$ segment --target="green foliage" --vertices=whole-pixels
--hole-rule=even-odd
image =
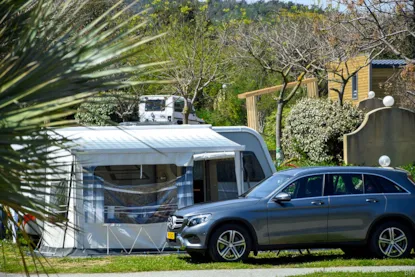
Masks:
[[[310,9],[305,6],[282,2],[274,1],[248,3],[244,2],[214,1],[202,2],[186,0],[175,1],[167,0],[143,0],[134,5],[135,13],[131,21],[125,27],[127,31],[139,25],[143,18],[149,20],[149,25],[139,31],[147,35],[153,35],[160,32],[167,32],[162,41],[150,42],[152,47],[145,47],[141,49],[143,55],[135,55],[128,58],[127,64],[132,64],[162,60],[170,60],[174,66],[163,68],[163,72],[149,72],[149,79],[165,78],[175,82],[164,85],[149,85],[138,93],[142,95],[165,94],[185,94],[191,99],[200,78],[202,85],[208,80],[214,77],[210,84],[200,89],[194,103],[198,116],[204,119],[207,123],[215,125],[246,125],[246,119],[245,100],[237,100],[237,94],[270,86],[281,84],[281,78],[276,74],[265,70],[254,61],[249,61],[245,59],[231,59],[236,51],[230,40],[231,27],[241,22],[252,24],[256,21],[267,22],[275,25],[278,10],[285,15],[292,14],[293,20],[303,14],[307,16],[314,16],[316,11],[314,7]],[[262,96],[258,103],[258,108],[263,119],[264,130],[263,134],[269,146],[275,149],[275,117],[272,113],[276,108],[275,95]],[[120,121],[118,116],[109,115],[114,106],[109,103],[101,107],[97,105],[82,106],[76,117],[82,124],[95,125],[105,124],[109,118],[116,121]],[[99,5],[92,9],[90,17],[95,17],[98,10],[104,8]],[[222,83],[228,84],[226,91],[222,91]],[[85,112],[92,109],[95,115]],[[141,9],[152,9],[140,13]],[[98,0],[92,0],[92,7]],[[226,42],[224,46],[222,41]]]
[[[353,131],[362,123],[364,116],[363,112],[352,105],[347,103],[341,106],[334,102],[320,99],[305,98],[297,102],[292,108],[285,122],[285,128],[283,132],[283,145],[285,153],[292,158],[308,160],[312,162],[338,163],[342,162],[343,142],[343,135]]]
[[[154,26],[161,26],[170,24],[172,20],[192,20],[192,12],[199,10],[202,11],[206,10],[210,21],[220,24],[226,22],[230,22],[240,20],[247,22],[258,20],[275,21],[276,13],[284,11],[288,11],[293,13],[304,12],[316,12],[321,13],[322,9],[315,6],[309,7],[305,5],[297,4],[292,2],[272,1],[257,1],[252,3],[244,1],[201,1],[181,0],[177,1],[167,0],[144,0],[139,2],[137,10],[145,8],[153,8],[151,16],[152,20],[151,24]]]
[[[402,166],[401,168],[407,171],[411,174],[412,178],[415,179],[415,164],[409,164],[411,165]]]
[[[275,139],[276,133],[276,101],[272,99],[275,97],[272,95],[264,95],[268,97],[263,97],[259,102],[258,108],[261,110],[264,110],[264,105],[269,105],[266,118],[265,117],[263,136],[268,148],[269,149],[276,150],[276,143]],[[286,128],[285,127],[285,123],[286,119],[290,113],[292,106],[300,99],[305,96],[304,90],[300,89],[290,102],[284,106],[283,110],[282,119],[282,129]]]
[[[90,98],[87,102],[81,104],[76,113],[75,118],[79,124],[87,126],[103,126],[108,125],[111,121],[111,117],[115,112],[117,104],[115,100],[115,97],[111,96],[101,96],[97,97]]]
[[[52,127],[62,127],[76,123],[68,118],[74,114],[77,106],[96,93],[102,91],[116,90],[140,84],[140,77],[146,74],[150,68],[158,64],[141,63],[132,65],[123,63],[126,59],[137,54],[140,47],[157,37],[131,36],[120,30],[121,25],[129,22],[129,17],[121,24],[116,23],[123,13],[114,12],[121,5],[121,1],[88,23],[78,18],[80,11],[88,1],[78,1],[30,0],[26,1],[0,0],[0,132],[2,136],[0,162],[0,205],[5,209],[7,217],[2,220],[11,222],[17,229],[22,227],[11,216],[10,209],[16,210],[20,218],[28,212],[40,220],[64,227],[66,219],[62,214],[56,215],[54,211],[57,206],[45,200],[44,188],[49,182],[65,184],[61,178],[68,178],[69,173],[62,170],[64,168],[69,170],[71,166],[62,160],[62,150],[66,150],[68,139],[45,132]],[[20,247],[17,248],[23,260],[25,255]],[[141,26],[128,30],[136,33]],[[29,239],[22,228],[23,238]],[[19,247],[21,241],[16,240]],[[135,80],[130,80],[133,75]]]
[[[204,119],[206,123],[211,124],[215,126],[228,126],[245,125],[246,119],[246,112],[243,106],[243,101],[237,98],[237,94],[230,92],[225,92],[221,95],[218,95],[214,104],[211,109],[202,109],[197,113],[199,117]]]
[[[264,131],[262,135],[267,145],[268,149],[276,150],[276,142],[275,138],[276,134],[276,111],[275,109],[266,117],[265,122]],[[282,120],[282,128],[284,128],[285,124],[285,120],[288,115],[290,112],[290,108],[288,107],[284,107],[283,111]],[[275,100],[274,103],[276,105]],[[274,158],[276,157],[271,157]]]
[[[106,92],[90,98],[79,106],[75,115],[75,118],[79,124],[89,126],[104,126],[126,121],[138,121],[138,114],[139,96],[140,95],[122,91],[115,91],[111,92]]]
[[[203,118],[208,123],[214,125],[246,125],[246,115],[245,100],[238,99],[236,95],[249,91],[251,91],[278,83],[278,79],[264,71],[256,64],[249,63],[242,66],[238,62],[231,65],[226,73],[226,78],[230,83],[225,82],[226,88],[222,88],[222,84],[218,83],[209,87],[201,98],[196,107],[201,109],[199,116]],[[260,101],[258,104],[258,109],[266,113],[271,112],[274,107],[274,101]],[[226,49],[225,56],[233,49]]]
[[[128,28],[132,28],[139,23],[141,18],[149,19],[149,24],[144,30],[145,34],[154,34],[158,32],[167,32],[162,42],[157,41],[147,48],[142,50],[144,54],[138,57],[145,57],[147,62],[159,59],[164,60],[170,60],[174,66],[164,71],[151,74],[152,79],[163,77],[175,82],[162,86],[149,86],[140,93],[149,95],[156,94],[170,94],[185,95],[190,99],[194,97],[196,87],[200,79],[202,85],[212,78],[210,83],[198,91],[194,105],[199,117],[203,118],[207,123],[215,125],[246,125],[246,119],[245,100],[236,99],[237,94],[270,86],[281,84],[281,78],[276,74],[265,70],[254,61],[229,57],[235,57],[236,47],[231,43],[232,27],[242,22],[252,24],[257,21],[276,23],[276,12],[280,11],[286,14],[293,14],[292,19],[303,13],[315,15],[315,8],[309,9],[305,6],[275,1],[249,3],[245,2],[214,1],[202,2],[183,0],[177,1],[155,0],[138,1],[136,12],[144,8],[151,8],[151,11],[135,15],[133,20],[129,23]],[[270,117],[271,112],[277,108],[273,95],[261,97],[258,103],[258,108],[261,113],[261,118]],[[275,118],[271,120],[264,119],[264,124],[269,125],[263,133],[270,145],[275,144],[275,132],[271,129],[275,124]],[[127,61],[135,63],[137,58],[133,56]],[[222,83],[227,84],[226,92],[222,91]]]

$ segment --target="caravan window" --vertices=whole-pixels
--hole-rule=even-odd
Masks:
[[[257,184],[259,182],[265,178],[265,175],[261,166],[256,156],[253,152],[249,151],[245,151],[241,153],[243,154],[244,185],[244,189],[247,190],[251,188]]]
[[[237,198],[238,194],[236,175],[235,168],[235,163],[234,159],[224,159],[222,160],[217,160],[216,163],[217,180],[218,192],[218,200],[224,200]]]
[[[118,166],[100,166],[95,169],[94,175],[100,178],[103,182],[104,212],[104,217],[105,223],[119,223],[142,224],[161,222],[166,222],[169,215],[173,213],[177,208],[177,195],[176,182],[180,176],[178,173],[180,169],[174,165],[122,165]]]
[[[165,100],[157,99],[153,99],[155,100],[146,100],[145,103],[145,111],[164,111],[165,109]]]

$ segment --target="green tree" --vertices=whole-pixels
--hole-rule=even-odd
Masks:
[[[241,23],[234,36],[234,46],[238,49],[237,54],[238,58],[254,60],[265,70],[279,76],[282,86],[278,94],[275,98],[277,110],[275,124],[276,136],[276,158],[280,163],[284,158],[282,147],[282,116],[284,107],[300,90],[301,84],[304,78],[313,68],[312,66],[318,58],[319,48],[315,42],[312,20],[308,15],[299,14],[301,15],[286,13],[279,16],[276,24],[272,24],[267,22],[262,22],[249,24]],[[297,82],[293,88],[287,88],[288,82]]]
[[[117,66],[124,60],[136,54],[144,44],[157,38],[157,36],[143,38],[135,33],[141,26],[126,31],[120,30],[129,20],[113,25],[110,23],[119,20],[123,13],[115,12],[121,1],[112,7],[88,24],[74,20],[87,1],[77,1],[75,5],[68,1],[38,0],[0,0],[0,121],[1,144],[0,169],[0,204],[6,211],[15,210],[21,217],[28,212],[41,220],[64,227],[66,219],[53,213],[54,205],[44,201],[43,190],[46,186],[46,173],[58,174],[62,164],[59,159],[59,151],[66,149],[67,139],[53,135],[53,128],[75,123],[75,121],[64,119],[75,112],[74,107],[100,91],[116,90],[140,84],[140,80],[131,81],[129,77],[145,75],[147,69],[156,64],[140,64],[132,66]],[[22,227],[7,212],[5,221],[11,222],[18,228]],[[19,247],[23,262],[25,256]],[[25,238],[29,239],[22,230]]]
[[[160,77],[174,81],[171,85],[165,88],[170,90],[170,93],[182,96],[185,99],[183,112],[184,118],[184,124],[188,124],[188,118],[191,110],[190,106],[194,106],[201,95],[213,83],[223,81],[225,68],[227,64],[225,59],[222,54],[224,47],[224,42],[222,38],[219,26],[214,26],[207,16],[208,3],[201,6],[191,6],[185,5],[180,7],[180,13],[177,19],[170,19],[169,25],[162,28],[167,34],[155,50],[156,56],[163,60],[169,60],[173,66],[165,67]]]

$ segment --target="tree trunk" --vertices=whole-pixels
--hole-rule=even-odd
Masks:
[[[343,106],[343,99],[346,86],[347,83],[343,83],[341,87],[341,91],[338,93],[339,103],[340,106]]]
[[[338,96],[339,99],[338,100],[339,105],[342,106],[343,106],[343,98],[341,93],[339,93]]]
[[[187,99],[185,99],[184,104],[183,113],[182,111],[183,115],[183,124],[189,124],[188,121],[189,123],[189,118],[190,110]]]
[[[189,124],[189,112],[186,112],[184,115],[183,125],[184,124]]]
[[[284,160],[284,156],[281,143],[282,129],[281,131],[282,125],[282,116],[283,112],[284,102],[282,99],[278,99],[277,105],[276,122],[276,160],[278,165]]]

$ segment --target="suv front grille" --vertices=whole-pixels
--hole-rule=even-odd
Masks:
[[[181,229],[183,225],[184,220],[183,217],[173,215],[168,218],[168,228],[172,230]]]

